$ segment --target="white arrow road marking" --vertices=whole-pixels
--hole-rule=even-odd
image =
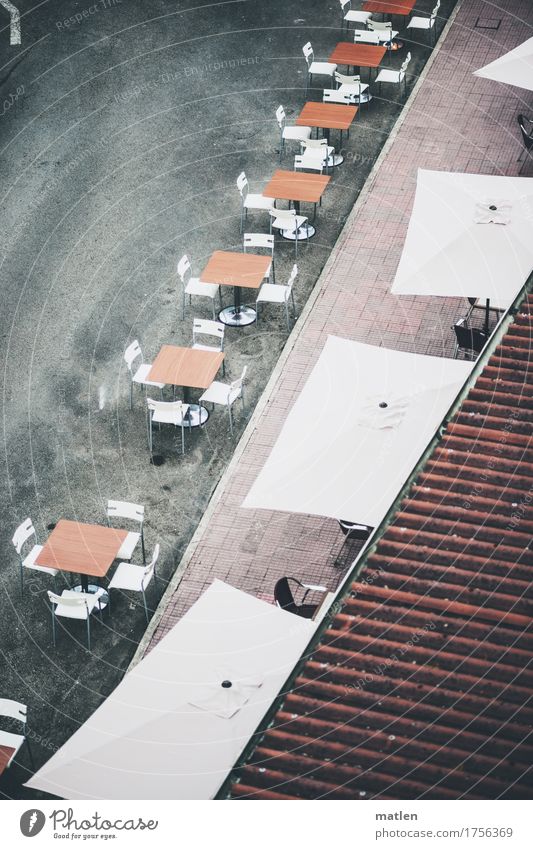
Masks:
[[[0,0],[0,4],[9,12],[11,20],[10,23],[10,45],[17,45],[21,44],[21,36],[20,13],[18,9],[8,0]]]

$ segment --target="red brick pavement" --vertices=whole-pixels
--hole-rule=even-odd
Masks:
[[[464,0],[401,121],[397,135],[389,141],[333,251],[317,285],[317,296],[290,343],[292,348],[281,372],[267,390],[268,400],[245,433],[241,457],[221,482],[212,514],[191,544],[192,553],[178,585],[169,598],[148,645],[159,641],[215,577],[269,600],[276,579],[287,573],[335,588],[342,574],[332,565],[342,541],[337,524],[330,519],[241,509],[242,500],[271,449],[288,412],[312,368],[328,334],[395,348],[450,357],[453,345],[450,325],[464,310],[464,304],[454,299],[393,297],[389,290],[405,239],[418,168],[515,175],[519,172],[516,158],[521,150],[516,113],[532,109],[532,94],[473,76],[472,72],[521,43],[533,33],[533,7],[530,0],[508,0],[495,5],[484,0]],[[502,19],[497,30],[476,27],[476,20]]]

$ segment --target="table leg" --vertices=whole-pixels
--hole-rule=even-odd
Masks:
[[[99,609],[104,610],[108,604],[109,600],[109,596],[107,592],[102,592],[102,588],[100,585],[93,583],[89,583],[89,575],[80,574],[80,584],[74,587],[72,591],[93,594],[100,592],[100,600]]]
[[[209,417],[208,409],[198,404],[190,404],[190,387],[183,387],[183,402],[190,405],[185,417],[186,426],[193,427],[203,426],[207,421]]]
[[[239,327],[248,325],[252,323],[256,320],[256,311],[252,308],[241,304],[241,287],[234,287],[234,304],[223,309],[219,314],[219,320],[226,325]]]
[[[311,238],[317,230],[309,223],[300,227],[297,234],[297,238],[298,242]],[[291,241],[296,241],[296,233],[292,230],[279,230],[282,237]],[[292,201],[297,216],[300,216],[300,201]]]

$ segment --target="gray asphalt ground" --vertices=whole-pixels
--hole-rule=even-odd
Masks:
[[[45,593],[54,583],[45,576],[28,577],[25,598],[20,598],[17,559],[10,539],[17,524],[31,515],[41,542],[60,517],[102,523],[108,497],[145,503],[147,547],[162,543],[161,581],[148,597],[154,608],[179,560],[234,449],[223,410],[216,411],[204,429],[187,438],[186,456],[179,456],[179,437],[168,428],[156,434],[156,464],[150,463],[142,392],[137,392],[130,412],[123,350],[132,339],[139,338],[146,358],[153,359],[162,343],[190,345],[193,316],[210,317],[210,307],[197,301],[181,320],[175,271],[177,259],[187,251],[198,273],[214,249],[241,249],[236,175],[244,168],[254,191],[260,191],[278,165],[278,134],[274,111],[283,102],[290,123],[304,103],[305,65],[300,47],[311,39],[318,59],[326,58],[340,38],[338,0],[297,2],[240,0],[199,5],[183,0],[91,0],[47,2],[33,8],[28,0],[18,0],[22,16],[22,46],[10,47],[7,15],[1,16],[0,49],[0,246],[3,456],[1,545],[0,696],[27,702],[33,755],[40,767],[117,685],[144,630],[145,618],[137,599],[117,598],[112,616],[93,624],[93,652],[86,652],[84,625],[70,624],[54,650]],[[300,249],[296,301],[300,311],[380,150],[401,110],[393,89],[361,111],[346,146],[346,161],[334,174],[317,219],[317,236]],[[226,331],[227,380],[235,379],[248,364],[247,402],[249,416],[288,337],[282,311],[268,308],[261,324]],[[29,797],[22,785],[31,769],[25,754],[0,781],[2,797]],[[287,277],[294,261],[293,244],[276,240],[276,280]],[[411,44],[410,88],[429,54],[426,46]],[[268,232],[265,216],[257,216],[249,229]],[[394,67],[404,58],[407,47],[391,58]],[[238,415],[236,439],[247,421]],[[446,17],[454,3],[448,0],[440,10]],[[433,4],[424,0],[416,8],[427,12]]]

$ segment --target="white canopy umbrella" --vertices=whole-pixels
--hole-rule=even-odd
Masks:
[[[474,72],[475,75],[533,91],[533,36],[517,47],[480,69]]]
[[[375,527],[383,519],[473,367],[473,363],[414,354],[376,347],[330,336],[301,393],[290,412],[273,449],[242,505],[247,508],[260,508],[318,515]]]
[[[496,308],[505,309],[511,304],[533,269],[533,181],[528,178],[485,175],[419,170],[414,204],[403,251],[391,290],[395,294],[477,297],[491,302]]]
[[[68,799],[212,799],[233,766],[307,645],[316,627],[316,623],[294,615],[216,580],[175,626],[123,680],[107,700],[25,785]],[[236,695],[227,696],[233,687]]]

